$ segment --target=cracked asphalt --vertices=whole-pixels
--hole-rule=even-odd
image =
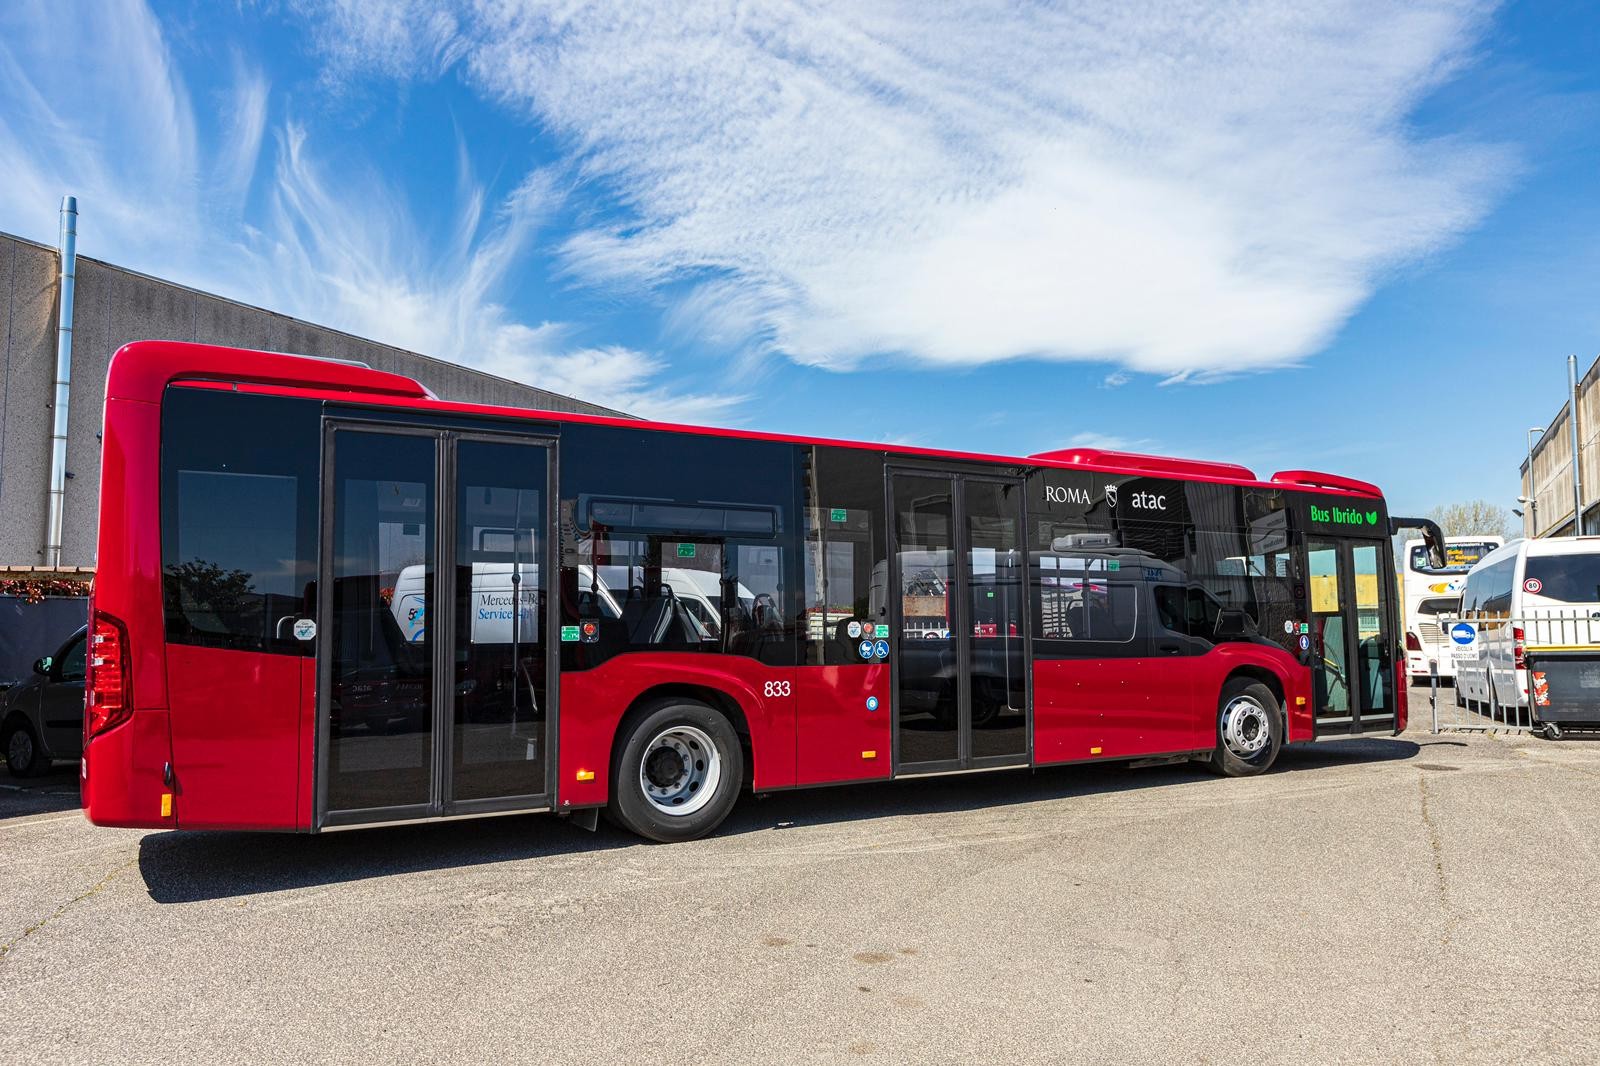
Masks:
[[[851,787],[745,800],[714,839],[664,847],[535,816],[309,837],[146,833],[93,828],[80,817],[71,773],[0,790],[0,989],[6,1062],[599,1062],[1568,1062],[1600,1062],[1600,829],[1600,741],[1414,733],[1288,749],[1269,776],[1229,782],[1190,768],[1071,768]]]

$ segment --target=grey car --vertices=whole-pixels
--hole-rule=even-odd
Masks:
[[[56,654],[35,661],[32,676],[9,688],[0,707],[0,749],[5,753],[8,770],[13,777],[26,777],[48,772],[56,759],[77,759],[81,752],[87,627],[82,627],[64,642]]]

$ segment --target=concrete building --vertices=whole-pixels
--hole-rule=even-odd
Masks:
[[[1541,435],[1535,439],[1531,455],[1521,462],[1521,495],[1533,502],[1523,505],[1523,524],[1526,537],[1572,535],[1574,510],[1571,415],[1571,402],[1564,403]],[[1579,378],[1577,413],[1582,504],[1581,533],[1600,533],[1600,359],[1596,360]]]
[[[62,550],[58,566],[47,567],[46,553],[60,290],[58,249],[0,233],[0,395],[0,576],[39,575],[39,568],[68,576],[83,575],[94,566],[104,388],[109,359],[123,343],[140,339],[180,340],[354,360],[418,380],[442,398],[549,410],[615,414],[619,412],[219,297],[82,256],[77,257]]]

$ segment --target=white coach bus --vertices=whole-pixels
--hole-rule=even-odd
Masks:
[[[1430,675],[1430,661],[1437,663],[1439,677],[1450,680],[1455,674],[1446,636],[1441,630],[1439,616],[1457,614],[1468,571],[1490,552],[1504,544],[1504,538],[1497,536],[1448,537],[1445,542],[1445,567],[1430,565],[1427,548],[1423,540],[1409,540],[1405,545],[1402,584],[1404,607],[1406,661],[1411,680],[1426,680]]]

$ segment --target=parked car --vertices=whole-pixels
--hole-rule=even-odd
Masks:
[[[13,777],[25,777],[48,772],[55,760],[78,759],[82,741],[87,627],[81,627],[52,655],[37,660],[33,666],[33,675],[7,690],[0,708],[0,749],[5,752],[8,770]]]

